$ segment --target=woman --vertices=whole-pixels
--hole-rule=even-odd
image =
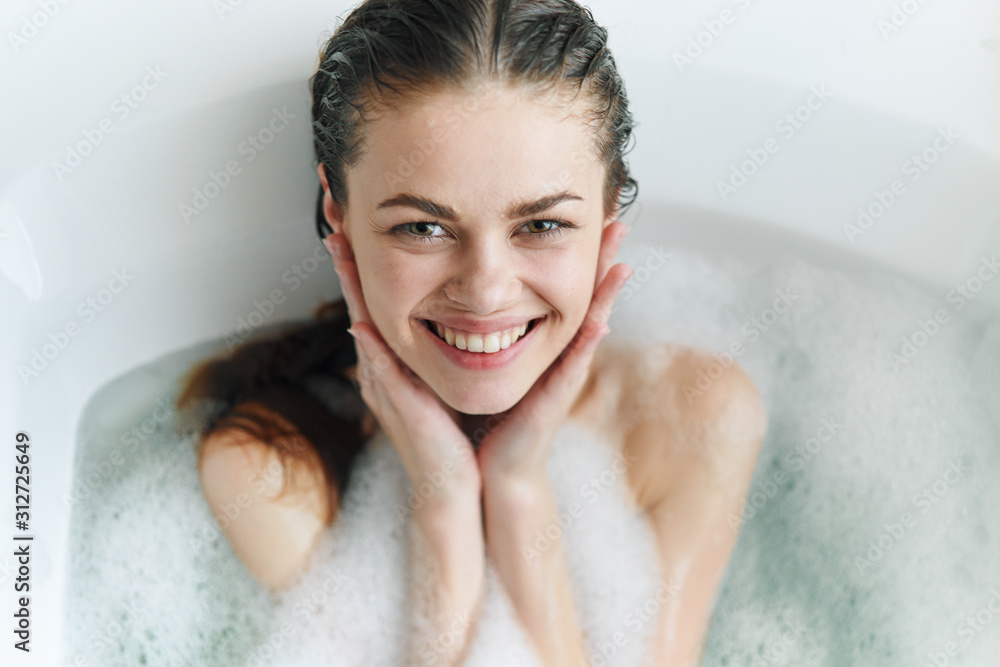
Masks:
[[[267,481],[269,495],[252,503],[225,531],[235,551],[264,585],[280,590],[302,569],[319,535],[334,522],[353,458],[378,427],[388,436],[414,488],[435,479],[434,491],[411,515],[433,558],[438,591],[431,618],[476,617],[482,598],[486,556],[494,565],[542,665],[579,665],[587,657],[562,548],[549,548],[527,559],[522,549],[557,509],[545,467],[554,438],[568,419],[598,431],[631,462],[627,480],[636,504],[646,512],[661,557],[661,577],[679,586],[659,614],[649,665],[689,665],[698,661],[714,595],[736,540],[726,514],[739,514],[766,427],[763,406],[752,382],[736,363],[704,382],[711,356],[692,349],[654,343],[644,349],[599,346],[615,299],[632,270],[613,261],[627,228],[616,219],[637,190],[623,157],[632,128],[625,89],[606,44],[607,33],[573,0],[368,0],[354,10],[326,44],[312,82],[314,137],[321,186],[317,220],[340,277],[346,302],[320,309],[318,322],[271,340],[250,343],[229,359],[206,364],[194,375],[180,402],[211,396],[233,407],[210,427],[200,449],[199,469],[205,497],[214,508]],[[353,420],[334,416],[304,390],[302,378],[318,368],[352,383],[365,403],[364,414]],[[461,664],[475,626],[474,622],[444,653],[438,646],[434,664]],[[412,641],[418,657],[436,628]],[[266,475],[277,461],[288,477]],[[294,503],[278,497],[291,488],[297,492]]]

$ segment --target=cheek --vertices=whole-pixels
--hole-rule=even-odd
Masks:
[[[418,261],[406,261],[413,258],[394,256],[383,251],[365,257],[363,270],[359,269],[364,298],[372,319],[380,331],[387,332],[397,328],[406,329],[410,324],[405,321],[413,310],[425,296],[428,285],[433,283],[426,266]]]
[[[596,261],[583,253],[568,253],[562,257],[553,256],[541,266],[536,274],[537,278],[533,283],[533,287],[560,315],[564,319],[579,325],[588,309],[593,293],[596,265]]]

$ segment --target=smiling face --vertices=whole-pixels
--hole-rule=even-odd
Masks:
[[[514,406],[570,342],[583,322],[593,296],[602,230],[615,219],[603,210],[606,169],[594,154],[592,131],[581,120],[582,93],[574,106],[533,95],[528,89],[491,86],[472,92],[446,90],[384,113],[365,125],[365,154],[347,173],[348,208],[343,212],[327,193],[324,209],[333,230],[344,233],[353,251],[365,300],[374,325],[401,360],[455,410],[470,415],[496,414]],[[498,332],[535,320],[525,337],[508,346],[504,336],[469,336],[473,332]],[[453,325],[443,334],[459,346],[450,345],[427,327],[426,321]]]

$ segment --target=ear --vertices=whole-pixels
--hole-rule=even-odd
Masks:
[[[344,233],[343,217],[344,219],[343,211],[339,205],[334,201],[330,192],[328,183],[325,172],[324,163],[319,163],[317,171],[324,191],[323,202],[323,208],[324,216],[336,234],[337,233]]]
[[[620,186],[615,193],[615,202],[613,210],[605,219],[603,223],[602,230],[604,229],[612,223],[618,220],[618,216],[620,211],[620,196],[622,188]]]

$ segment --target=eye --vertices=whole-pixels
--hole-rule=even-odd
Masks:
[[[575,227],[576,226],[562,220],[533,220],[524,224],[527,226],[538,224],[550,224],[554,226],[544,230],[542,230],[536,234],[532,234],[533,236],[552,237],[561,235],[566,229]]]
[[[528,236],[543,239],[555,238],[562,235],[568,229],[575,229],[578,225],[562,220],[536,219],[525,223],[521,227],[529,228]],[[427,235],[420,233],[434,227],[441,228],[440,224],[428,221],[418,221],[420,222],[404,223],[396,226],[389,230],[391,234],[415,239],[421,243],[436,243],[433,239],[444,238],[445,235]],[[552,225],[546,229],[539,230],[535,225]],[[414,234],[411,229],[419,231]]]
[[[422,242],[433,242],[429,240],[435,238],[440,238],[440,236],[427,236],[421,233],[414,233],[407,231],[410,229],[416,229],[420,231],[425,231],[429,228],[437,227],[440,228],[440,224],[424,221],[408,223],[395,226],[391,229],[391,233],[395,235],[404,235],[414,237]]]

